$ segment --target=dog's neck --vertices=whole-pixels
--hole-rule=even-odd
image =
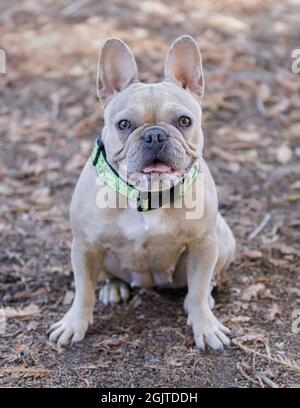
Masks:
[[[199,160],[195,160],[189,171],[187,173],[178,183],[167,190],[151,191],[143,191],[136,188],[123,179],[107,160],[104,145],[99,136],[94,145],[92,153],[92,160],[96,170],[97,175],[111,188],[116,192],[135,202],[136,202],[137,210],[144,212],[159,208],[168,203],[172,203],[184,195],[189,188],[194,182],[197,177],[200,170],[200,164]]]

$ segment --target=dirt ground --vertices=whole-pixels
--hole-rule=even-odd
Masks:
[[[300,76],[291,72],[291,51],[300,47],[299,1],[193,0],[152,1],[122,0],[98,1],[34,0],[3,0],[0,4],[0,45],[7,53],[7,74],[0,74],[0,164],[0,305],[7,318],[5,333],[0,334],[0,384],[4,387],[140,387],[144,386],[239,387],[297,387],[300,381],[300,326],[296,319],[300,306],[300,180]],[[96,304],[95,321],[83,343],[64,349],[48,343],[46,329],[68,309],[74,290],[70,259],[71,236],[68,218],[68,206],[77,178],[103,122],[102,111],[95,92],[95,77],[99,47],[107,36],[117,36],[128,42],[135,53],[143,81],[161,80],[165,52],[174,38],[185,33],[193,35],[201,47],[207,88],[204,103],[205,156],[217,183],[221,210],[232,227],[238,242],[237,260],[229,271],[226,284],[216,294],[216,315],[232,329],[233,344],[223,353],[201,352],[195,348],[182,306],[185,291],[135,291],[129,304],[111,307]]]

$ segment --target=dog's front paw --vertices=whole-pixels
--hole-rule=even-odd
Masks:
[[[105,283],[104,284],[100,290],[99,295],[99,300],[105,305],[117,304],[123,301],[124,302],[128,300],[130,296],[130,291],[129,286],[125,283],[121,281],[116,279],[117,280],[112,280]]]
[[[231,340],[225,335],[230,333],[230,330],[220,323],[209,308],[206,308],[195,313],[195,311],[189,312],[188,319],[188,324],[192,327],[194,335],[196,346],[202,350],[205,350],[205,346],[206,344],[215,350],[219,351],[223,351],[224,347],[229,345]]]
[[[57,342],[58,345],[62,346],[66,345],[70,342],[77,342],[83,340],[85,336],[88,326],[91,321],[91,318],[85,317],[77,313],[72,307],[65,315],[61,320],[53,324],[48,331],[49,336],[49,340],[53,342]]]

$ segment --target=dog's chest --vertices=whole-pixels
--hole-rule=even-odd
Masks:
[[[128,219],[128,212],[125,217],[120,216],[117,221],[119,233],[118,245],[110,247],[106,259],[106,265],[113,273],[133,286],[145,287],[158,286],[172,286],[174,283],[176,267],[181,256],[185,250],[187,237],[182,231],[180,225],[173,216],[167,217],[164,211],[155,211],[147,213],[131,213]]]

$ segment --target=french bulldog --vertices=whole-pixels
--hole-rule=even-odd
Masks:
[[[106,305],[128,301],[131,287],[166,287],[170,288],[187,287],[184,307],[188,317],[187,322],[192,328],[196,346],[203,350],[207,346],[220,351],[231,342],[228,337],[229,331],[214,315],[211,291],[213,278],[226,270],[234,258],[236,244],[232,231],[218,210],[218,202],[215,184],[203,156],[203,135],[201,125],[202,108],[201,103],[204,92],[204,82],[200,50],[191,36],[182,36],[175,41],[168,52],[165,64],[164,79],[161,83],[146,84],[139,81],[137,67],[133,54],[125,43],[112,37],[106,41],[100,54],[97,84],[99,97],[104,107],[104,126],[101,136],[101,144],[105,152],[105,159],[117,178],[144,191],[151,191],[150,177],[161,177],[160,190],[169,182],[173,187],[188,173],[194,163],[198,163],[200,171],[184,196],[187,200],[180,206],[176,198],[150,211],[139,211],[133,206],[104,207],[96,203],[99,186],[94,156],[88,159],[76,186],[71,202],[70,215],[73,238],[71,255],[76,291],[72,306],[62,319],[50,327],[50,340],[62,345],[83,340],[89,325],[93,320],[96,284],[98,280],[102,281],[99,299]],[[197,185],[197,180],[201,180],[203,191],[203,210],[200,217],[187,218],[187,211]]]

